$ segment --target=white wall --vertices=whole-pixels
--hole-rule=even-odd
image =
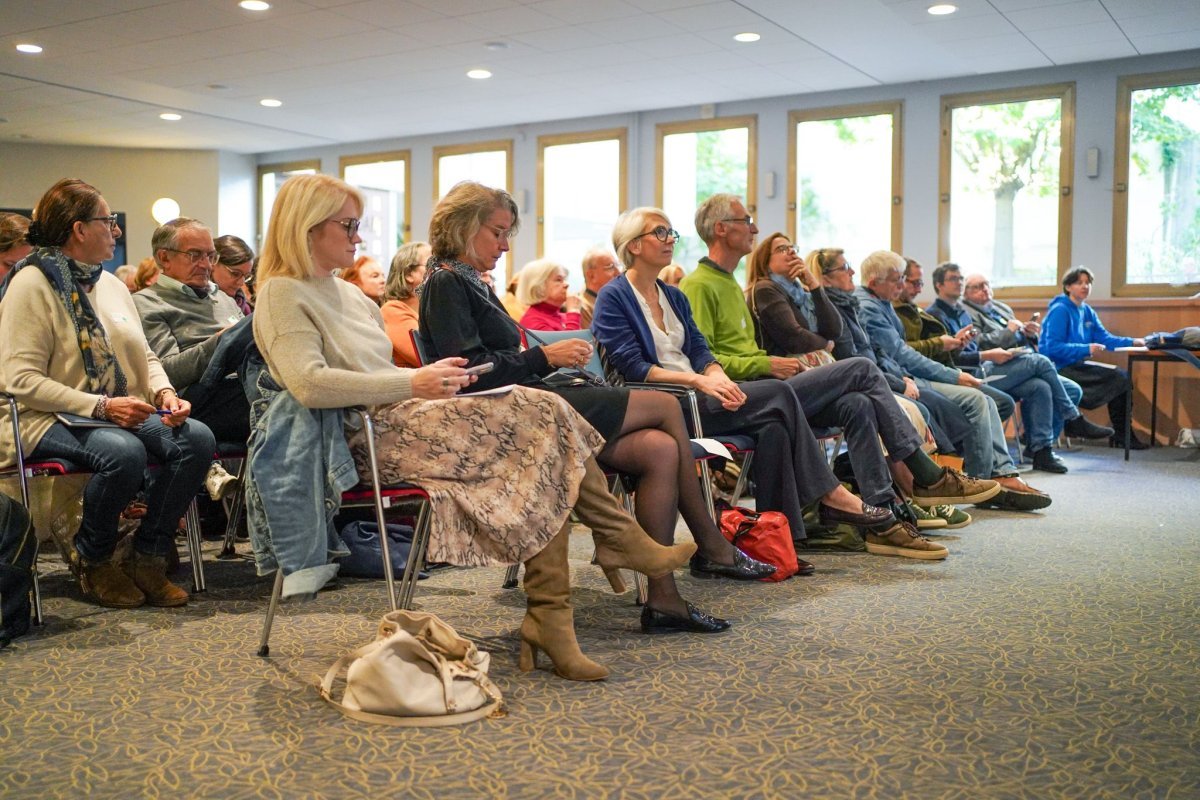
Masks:
[[[937,262],[937,218],[940,96],[945,94],[1076,81],[1076,123],[1075,174],[1071,263],[1088,265],[1097,275],[1095,297],[1111,295],[1112,156],[1114,143],[1117,81],[1120,76],[1194,67],[1200,60],[1200,50],[1188,52],[929,82],[723,103],[716,108],[717,117],[758,114],[759,229],[786,229],[788,111],[896,99],[904,100],[904,253],[928,265]],[[537,136],[627,126],[629,130],[629,206],[655,203],[655,126],[660,123],[699,118],[699,108],[690,107],[514,126],[258,154],[257,164],[321,158],[323,172],[337,175],[339,156],[402,149],[412,150],[412,229],[414,238],[424,238],[432,208],[432,148],[438,145],[514,138],[514,191],[527,191],[527,222],[513,243],[514,263],[518,267],[536,254],[536,178]],[[1086,178],[1085,152],[1092,145],[1101,149],[1101,172],[1099,178]],[[763,196],[763,175],[768,171],[776,172],[776,197]],[[842,243],[860,257],[874,245]]]

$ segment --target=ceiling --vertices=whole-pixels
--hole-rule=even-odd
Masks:
[[[934,0],[274,0],[266,13],[247,12],[231,0],[0,0],[0,141],[139,147],[221,149],[247,153],[521,123],[962,76],[1200,48],[1200,3],[1196,0],[957,0],[957,13],[936,18],[925,11]],[[14,49],[22,41],[40,44],[44,52],[25,56]],[[464,73],[479,66],[495,73],[489,80],[470,80]],[[756,43],[736,43],[732,35],[748,31],[762,35]],[[267,96],[284,102],[278,109],[258,105]],[[183,115],[176,123],[158,119],[165,110]]]

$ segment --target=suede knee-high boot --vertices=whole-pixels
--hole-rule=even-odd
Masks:
[[[570,596],[570,577],[568,555],[570,522],[567,522],[555,537],[539,552],[525,563],[524,586],[527,597],[527,611],[520,630],[521,641],[519,663],[521,671],[527,672],[536,668],[538,650],[545,652],[553,662],[555,674],[570,680],[589,681],[605,679],[610,674],[607,669],[586,657],[581,651],[576,640]]]
[[[662,577],[688,562],[696,550],[696,544],[688,542],[665,546],[653,540],[632,517],[624,511],[610,491],[602,470],[593,457],[584,462],[586,469],[574,509],[580,520],[591,529],[596,546],[596,561],[605,571],[612,583],[616,568],[628,568],[653,578]]]

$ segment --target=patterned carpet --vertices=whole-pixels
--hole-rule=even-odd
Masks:
[[[759,798],[1200,798],[1200,451],[1161,449],[1121,462],[1119,451],[1087,448],[1064,455],[1072,474],[1029,478],[1055,496],[1054,506],[1041,516],[975,510],[976,523],[944,538],[952,557],[940,564],[859,555],[814,554],[818,575],[767,586],[679,578],[684,594],[701,607],[737,619],[735,630],[720,636],[643,637],[631,595],[613,597],[598,570],[586,564],[590,539],[573,537],[578,630],[585,652],[614,670],[607,683],[573,684],[544,671],[524,676],[515,667],[523,594],[499,589],[500,569],[443,571],[418,586],[417,601],[493,651],[493,676],[506,695],[508,716],[448,729],[391,729],[348,721],[321,703],[312,684],[342,652],[369,641],[385,602],[380,582],[348,581],[309,604],[286,607],[277,621],[269,660],[254,655],[270,584],[244,562],[207,561],[210,592],[181,610],[108,611],[84,604],[56,564],[44,564],[49,625],[0,654],[0,798],[282,798],[386,796],[421,798]]]

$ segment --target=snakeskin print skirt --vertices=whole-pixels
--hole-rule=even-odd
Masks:
[[[421,486],[432,498],[431,534],[427,559],[468,567],[523,562],[541,550],[560,530],[577,498],[586,459],[603,449],[605,441],[581,415],[554,393],[517,387],[507,394],[477,397],[469,395],[443,400],[414,399],[376,409],[372,412],[381,479],[385,484],[408,482]],[[361,430],[349,435],[349,444],[361,478],[369,480],[366,445]]]

